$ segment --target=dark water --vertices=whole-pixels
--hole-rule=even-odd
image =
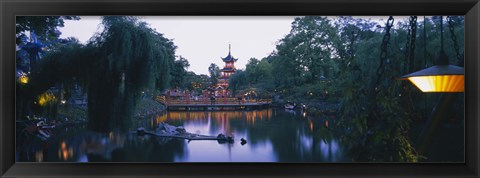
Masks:
[[[161,138],[150,136],[139,136],[135,134],[105,133],[94,133],[80,126],[60,128],[55,131],[55,136],[46,141],[33,140],[23,143],[17,143],[17,161],[24,162],[343,162],[347,160],[342,153],[342,147],[336,135],[331,132],[335,117],[331,115],[320,117],[310,117],[298,112],[294,113],[276,109],[265,109],[267,110],[244,111],[211,111],[187,112],[183,111],[162,113],[146,119],[138,120],[138,125],[133,126],[132,131],[139,127],[144,127],[152,131],[158,123],[163,122],[177,126],[183,126],[188,132],[215,136],[221,133],[235,136],[235,142],[231,144],[227,143],[222,144],[215,141],[190,141],[179,139]],[[245,138],[248,142],[242,146],[240,138]]]

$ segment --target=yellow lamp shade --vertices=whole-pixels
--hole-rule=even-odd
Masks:
[[[22,84],[27,84],[28,82],[28,77],[26,76],[22,76],[18,78],[18,81]]]
[[[407,79],[411,82],[418,88],[423,92],[464,92],[464,75],[438,75],[436,76],[426,76],[410,77]]]
[[[464,68],[452,65],[437,65],[426,69],[424,69],[404,76],[400,79],[407,79],[411,82],[423,92],[464,92]]]

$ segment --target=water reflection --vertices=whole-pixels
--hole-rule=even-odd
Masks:
[[[154,130],[157,125],[162,122],[177,126],[183,126],[188,132],[206,135],[217,135],[221,133],[234,136],[236,141],[232,144],[220,144],[215,141],[187,141],[182,139],[160,138],[147,135],[141,137],[134,134],[124,134],[112,132],[103,134],[91,132],[84,128],[61,129],[57,135],[44,144],[50,145],[41,147],[34,144],[23,149],[18,148],[18,161],[45,161],[49,162],[56,161],[81,162],[121,162],[327,162],[344,161],[341,146],[328,125],[335,121],[330,117],[313,117],[288,111],[269,109],[264,110],[246,111],[202,111],[188,112],[182,111],[161,113],[139,121],[131,128],[134,130],[139,127],[143,127],[149,130]],[[240,138],[247,139],[247,144],[240,144]],[[32,150],[34,154],[33,159],[27,156]]]

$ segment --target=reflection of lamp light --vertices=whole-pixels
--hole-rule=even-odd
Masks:
[[[452,65],[449,65],[448,58],[444,51],[443,44],[443,19],[441,16],[440,20],[441,34],[441,50],[437,60],[437,65],[403,76],[401,79],[407,79],[420,89],[423,92],[464,92],[464,68]]]

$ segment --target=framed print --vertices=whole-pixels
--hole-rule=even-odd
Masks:
[[[56,2],[2,1],[1,70],[1,168],[3,177],[97,176],[164,177],[186,176],[240,177],[306,176],[319,177],[342,176],[427,176],[478,177],[478,80],[479,8],[478,1],[422,1],[418,2],[382,1],[345,2],[315,1],[230,1],[185,1],[174,2],[154,1],[131,2],[127,1],[90,2],[74,1]]]

